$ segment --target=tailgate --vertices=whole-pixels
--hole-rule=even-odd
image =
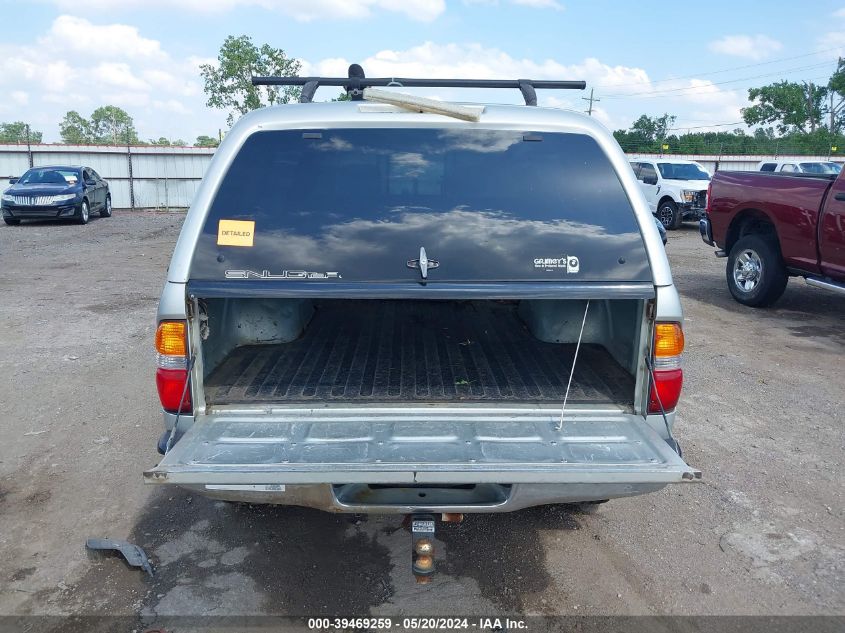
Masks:
[[[385,484],[410,483],[672,483],[700,479],[700,473],[686,464],[639,416],[614,412],[568,413],[561,430],[555,430],[561,413],[550,409],[442,409],[418,408],[276,410],[269,413],[224,412],[199,418],[156,467],[144,473],[146,483],[197,484],[259,484],[352,483]]]

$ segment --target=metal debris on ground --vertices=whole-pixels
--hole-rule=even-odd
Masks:
[[[123,541],[106,538],[90,538],[86,540],[86,547],[91,550],[112,550],[120,552],[127,561],[129,565],[140,568],[147,572],[150,576],[154,575],[152,566],[144,550],[139,546]]]

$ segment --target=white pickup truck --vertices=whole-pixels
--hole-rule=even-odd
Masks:
[[[804,161],[793,159],[773,159],[760,161],[757,166],[756,171],[773,172],[798,173],[829,174],[837,175],[841,170],[843,165],[830,161]]]
[[[707,188],[710,180],[710,175],[698,162],[669,158],[634,158],[630,162],[652,212],[666,229],[678,229],[684,220],[698,220],[703,217],[706,205]]]

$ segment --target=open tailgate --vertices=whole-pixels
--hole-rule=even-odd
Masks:
[[[385,484],[412,483],[599,483],[664,484],[700,479],[700,472],[690,467],[639,417],[623,413],[568,413],[561,430],[555,430],[560,414],[551,410],[402,408],[371,410],[352,409],[280,410],[267,413],[224,412],[199,418],[155,467],[144,473],[146,483],[193,484],[259,484],[354,483]]]

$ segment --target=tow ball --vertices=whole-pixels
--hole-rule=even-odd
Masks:
[[[425,584],[430,582],[435,570],[434,555],[435,557],[434,539],[436,523],[435,516],[431,514],[412,514],[410,520],[412,547],[412,571],[418,584]],[[460,522],[463,518],[463,514],[441,514],[441,520],[448,522]]]

